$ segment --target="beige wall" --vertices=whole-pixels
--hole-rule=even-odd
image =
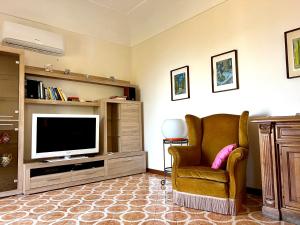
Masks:
[[[118,79],[122,79],[126,80],[130,74],[130,47],[113,43],[89,36],[68,31],[44,24],[34,22],[27,20],[5,15],[0,13],[0,36],[2,31],[3,21],[7,20],[38,28],[57,33],[62,35],[65,43],[65,55],[61,57],[51,56],[33,52],[31,51],[25,51],[25,64],[28,65],[42,67],[46,64],[53,64],[54,69],[58,69],[63,70],[67,68],[74,72],[92,74],[90,75],[108,76],[106,77],[114,76]]]
[[[238,114],[245,110],[249,110],[251,116],[264,115],[293,115],[300,110],[300,97],[299,93],[300,79],[286,79],[284,43],[284,32],[300,26],[299,17],[300,0],[230,0],[222,4],[136,46],[132,50],[132,80],[139,85],[142,91],[141,98],[144,103],[144,132],[145,148],[148,153],[148,168],[163,170],[163,165],[161,124],[165,118],[182,118],[188,113],[203,116],[215,113],[231,113]],[[228,51],[234,49],[238,49],[239,78],[240,90],[217,93],[212,93],[211,80],[210,57],[214,55]],[[190,65],[190,84],[191,98],[187,100],[171,102],[170,97],[170,70],[180,67],[186,65]],[[250,155],[248,163],[248,187],[260,187],[260,168],[257,127],[251,123],[249,127],[250,137]]]
[[[74,72],[86,74],[103,76],[108,77],[113,76],[118,79],[128,80],[130,73],[130,48],[98,39],[64,30],[43,24],[37,23],[30,21],[0,14],[0,32],[2,29],[3,21],[7,20],[50,31],[63,35],[65,46],[65,55],[61,57],[45,55],[30,51],[25,51],[25,64],[31,66],[44,67],[45,64],[52,64],[54,69],[63,70],[67,68]],[[78,96],[85,100],[94,100],[102,98],[106,98],[113,95],[123,95],[123,89],[121,88],[81,83],[75,82],[36,78],[31,78],[41,80],[48,86],[61,87],[68,96]],[[25,110],[25,160],[30,160],[31,142],[31,119],[32,113],[61,113],[84,114],[94,114],[93,107],[72,107],[60,106],[56,107],[50,106],[26,105]]]

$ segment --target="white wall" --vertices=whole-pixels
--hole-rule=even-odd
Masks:
[[[299,93],[300,79],[286,79],[284,40],[283,32],[300,26],[300,0],[230,0],[222,4],[136,46],[132,50],[132,80],[141,87],[141,98],[144,103],[144,137],[145,149],[148,153],[148,168],[163,170],[163,162],[161,124],[165,118],[184,118],[185,113],[194,114],[200,117],[215,113],[230,113],[239,114],[244,110],[249,110],[251,116],[264,115],[293,115],[300,110],[300,97]],[[226,92],[212,93],[211,82],[210,57],[214,55],[228,51],[233,49],[238,49],[239,77],[240,89]],[[190,84],[191,98],[187,100],[171,102],[170,97],[170,70],[180,67],[186,65],[190,65]],[[257,129],[256,125],[250,124],[249,128],[250,136],[250,157],[248,163],[248,186],[259,188],[261,184],[260,177],[260,165]]]

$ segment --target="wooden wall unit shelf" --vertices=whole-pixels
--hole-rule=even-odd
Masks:
[[[141,102],[112,99],[104,99],[93,102],[80,102],[62,101],[39,99],[25,99],[25,104],[30,105],[49,105],[54,107],[67,106],[71,106],[94,107],[94,113],[100,115],[100,136],[99,155],[92,157],[80,159],[76,159],[54,162],[28,162],[24,164],[24,178],[23,193],[28,194],[92,182],[139,173],[146,172],[146,156],[142,146],[142,119]],[[60,71],[47,72],[42,68],[30,67],[26,66],[25,71],[26,76],[44,77],[54,79],[74,81],[78,82],[112,86],[124,88],[135,87],[127,81],[117,80],[113,80],[108,78],[72,73],[67,75]],[[111,134],[112,130],[119,133],[114,133],[112,141]],[[112,125],[111,121],[115,121]],[[42,172],[44,169],[46,173]]]
[[[46,72],[44,68],[40,68],[36,67],[26,66],[25,69],[25,74],[34,76],[41,77],[56,79],[63,80],[75,81],[79,82],[95,84],[112,86],[121,87],[134,87],[134,85],[131,85],[129,81],[120,80],[97,76],[85,74],[75,73],[66,74],[65,75],[63,71],[55,70],[51,71],[53,72]]]
[[[46,78],[117,87],[123,88],[125,93],[131,88],[135,88],[129,81],[119,80],[102,77],[76,73],[64,74],[64,72],[55,70],[51,72],[46,72],[44,68],[24,66],[24,55],[22,50],[18,50],[0,45],[0,87],[2,91],[0,94],[0,132],[7,132],[11,137],[11,143],[0,145],[0,156],[4,153],[11,153],[13,156],[13,162],[8,168],[0,167],[0,197],[17,194],[26,193],[33,193],[71,186],[139,173],[146,172],[146,154],[143,150],[142,143],[142,125],[141,102],[120,100],[103,100],[95,102],[83,102],[57,101],[41,99],[24,99],[24,84],[25,76],[42,77]],[[102,141],[99,146],[99,154],[93,157],[54,162],[36,162],[29,159],[24,164],[24,136],[30,136],[24,134],[24,102],[28,105],[50,105],[51,107],[70,106],[93,107],[93,112],[101,115],[100,133]],[[117,146],[112,149],[112,140],[108,148],[107,143],[108,138],[106,135],[111,134],[111,129],[118,132],[113,134],[113,137]],[[30,113],[33,113],[32,110],[40,110],[32,106]],[[6,184],[10,185],[8,189],[2,189]],[[25,130],[30,133],[30,128]],[[117,122],[112,124],[111,121]]]
[[[300,224],[300,184],[299,180],[300,174],[300,116],[287,116],[285,117],[265,117],[256,119],[251,122],[259,123],[259,136],[261,165],[263,200],[263,204],[262,213],[277,220],[282,219],[293,223]]]
[[[74,106],[91,107],[97,107],[99,106],[99,102],[85,102],[67,101],[52,100],[38,99],[32,99],[26,98],[25,100],[25,104],[30,104],[51,105]]]

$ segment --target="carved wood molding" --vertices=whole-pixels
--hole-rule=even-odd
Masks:
[[[272,171],[273,166],[272,153],[273,149],[271,144],[272,140],[270,133],[268,132],[268,128],[270,131],[270,126],[266,126],[268,127],[264,127],[266,132],[261,135],[260,142],[261,169],[262,175],[262,181],[264,197],[263,196],[264,205],[274,207],[274,202],[275,198],[274,191],[274,184],[273,169]]]
[[[270,134],[272,130],[272,124],[270,123],[266,123],[268,124],[259,124],[259,128],[261,133],[266,134]]]

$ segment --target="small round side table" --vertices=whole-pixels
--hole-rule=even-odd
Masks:
[[[171,165],[170,167],[166,167],[166,155],[165,150],[166,152],[165,145],[167,145],[167,144],[171,146],[174,145],[180,145],[180,146],[184,145],[188,145],[188,139],[184,138],[167,138],[163,139],[163,154],[164,172],[164,177],[161,181],[161,185],[164,186],[166,183],[166,178],[167,174],[171,174],[172,172],[172,156],[171,159]]]

